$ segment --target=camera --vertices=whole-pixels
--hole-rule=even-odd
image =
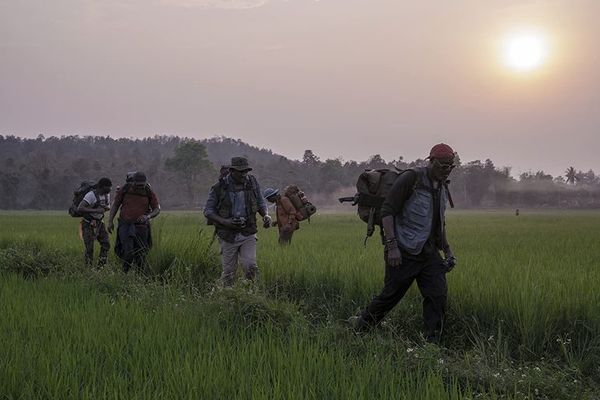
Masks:
[[[244,217],[234,217],[233,219],[232,217],[232,222],[236,227],[241,229],[245,227],[246,225],[246,218]]]

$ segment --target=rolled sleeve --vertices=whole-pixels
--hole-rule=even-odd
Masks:
[[[204,215],[205,217],[209,215],[217,213],[216,212],[217,202],[217,198],[216,193],[214,187],[210,190],[205,206],[204,207]]]

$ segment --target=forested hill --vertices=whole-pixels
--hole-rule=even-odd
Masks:
[[[228,163],[232,156],[247,156],[263,188],[270,186],[281,188],[290,183],[298,184],[312,199],[317,206],[335,206],[337,196],[353,194],[357,176],[366,168],[406,168],[424,163],[424,159],[405,162],[400,154],[396,160],[386,161],[376,154],[361,162],[332,159],[322,160],[309,149],[305,151],[302,160],[296,161],[234,139],[219,137],[199,141],[175,136],[160,136],[142,139],[115,139],[108,137],[86,137],[70,136],[29,139],[0,135],[0,209],[67,209],[71,201],[73,189],[83,180],[95,180],[107,175],[113,182],[115,187],[123,184],[127,172],[138,170],[144,171],[158,194],[163,208],[197,208],[202,206],[211,185],[216,181],[219,166]],[[512,179],[509,168],[497,168],[491,160],[463,161],[453,173],[451,188],[457,207],[538,207],[591,208],[600,207],[600,178],[592,171],[584,172],[565,166],[565,176],[553,177],[541,171],[522,174],[518,179]]]

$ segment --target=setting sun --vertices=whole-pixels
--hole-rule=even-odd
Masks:
[[[528,72],[539,68],[545,64],[549,54],[549,44],[547,38],[543,33],[536,31],[519,31],[506,36],[503,42],[502,56],[504,64],[509,68],[515,71],[522,72]]]

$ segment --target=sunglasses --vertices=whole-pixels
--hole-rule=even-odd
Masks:
[[[433,165],[434,165],[444,171],[450,171],[456,167],[457,166],[453,163],[443,163],[436,159],[433,160]]]

